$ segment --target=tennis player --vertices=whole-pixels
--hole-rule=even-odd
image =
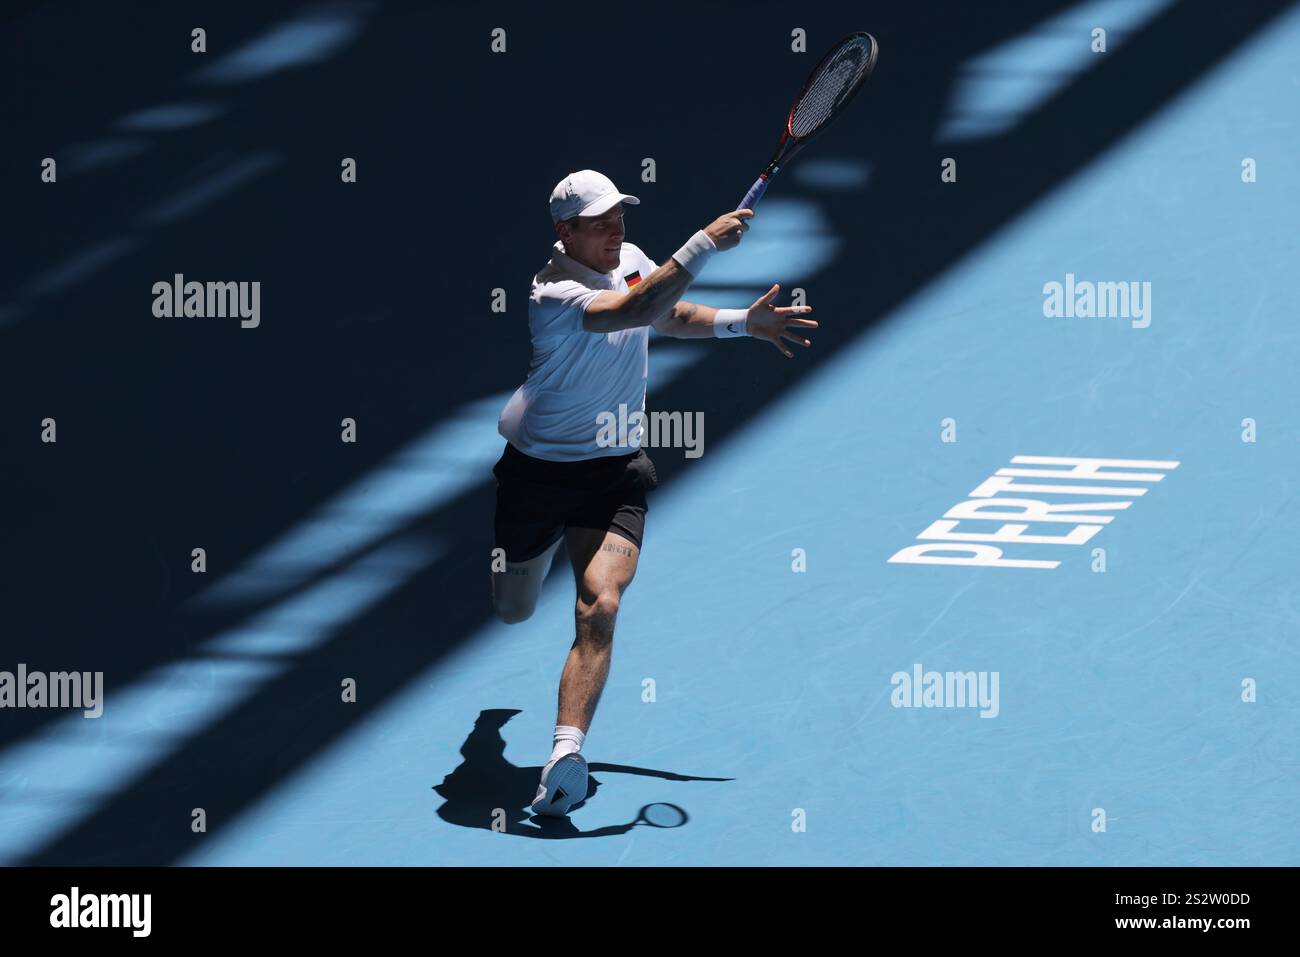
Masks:
[[[776,284],[747,310],[713,308],[680,298],[713,255],[736,247],[749,227],[750,209],[726,213],[696,233],[661,267],[625,240],[624,208],[640,203],[599,172],[584,169],[564,177],[551,193],[550,210],[557,237],[549,263],[533,278],[528,315],[533,354],[526,380],[502,410],[498,427],[508,444],[493,470],[496,480],[495,545],[504,552],[504,568],[494,561],[492,585],[496,614],[507,623],[521,622],[532,615],[552,559],[563,541],[577,585],[576,635],[561,676],[553,752],[543,771],[532,809],[535,814],[561,816],[587,796],[588,773],[581,749],[609,672],[614,628],[621,597],[634,577],[642,542],[648,491],[659,484],[653,463],[640,447],[643,428],[631,429],[625,446],[609,445],[601,439],[601,413],[644,411],[648,362],[648,328],[675,338],[750,337],[767,340],[788,357],[794,356],[784,340],[809,347],[800,331],[818,323],[796,317],[812,307],[775,307]]]

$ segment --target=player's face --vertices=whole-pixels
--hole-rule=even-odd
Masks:
[[[566,235],[562,232],[561,236],[565,245],[565,251],[572,257],[599,272],[605,273],[615,270],[620,262],[620,253],[625,234],[622,203],[598,217],[579,217],[575,227],[569,227]]]

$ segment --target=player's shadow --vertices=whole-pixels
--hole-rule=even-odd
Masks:
[[[535,794],[541,771],[541,766],[521,767],[511,764],[505,757],[505,741],[500,731],[512,717],[520,713],[518,709],[487,709],[482,711],[460,750],[465,760],[432,789],[445,800],[436,813],[445,821],[459,826],[499,831],[520,836],[551,839],[612,836],[626,833],[643,821],[645,813],[630,822],[607,825],[587,831],[580,830],[571,818],[546,818],[534,816],[526,809]],[[592,773],[586,798],[572,809],[577,811],[589,806],[601,786],[594,772],[625,773],[683,782],[728,781],[732,778],[689,776],[672,772],[594,762],[588,767]],[[686,824],[686,813],[677,809],[681,816],[672,826]]]

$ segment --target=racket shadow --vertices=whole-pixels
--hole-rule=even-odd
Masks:
[[[662,829],[682,827],[689,821],[689,813],[676,804],[653,802],[643,806],[634,820],[581,831],[571,818],[542,818],[532,815],[527,806],[535,794],[542,766],[515,766],[505,758],[505,741],[500,730],[520,711],[516,709],[484,709],[460,750],[463,761],[432,789],[444,800],[435,813],[443,820],[454,825],[543,839],[607,837],[627,833],[639,825]],[[628,774],[676,782],[725,782],[732,778],[684,775],[676,772],[607,763],[591,763],[588,795],[572,809],[574,813],[587,807],[602,787],[596,773]]]

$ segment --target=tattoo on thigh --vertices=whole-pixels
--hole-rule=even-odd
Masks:
[[[628,557],[632,557],[632,551],[631,547],[618,545],[611,543],[603,543],[600,550],[624,555]]]

